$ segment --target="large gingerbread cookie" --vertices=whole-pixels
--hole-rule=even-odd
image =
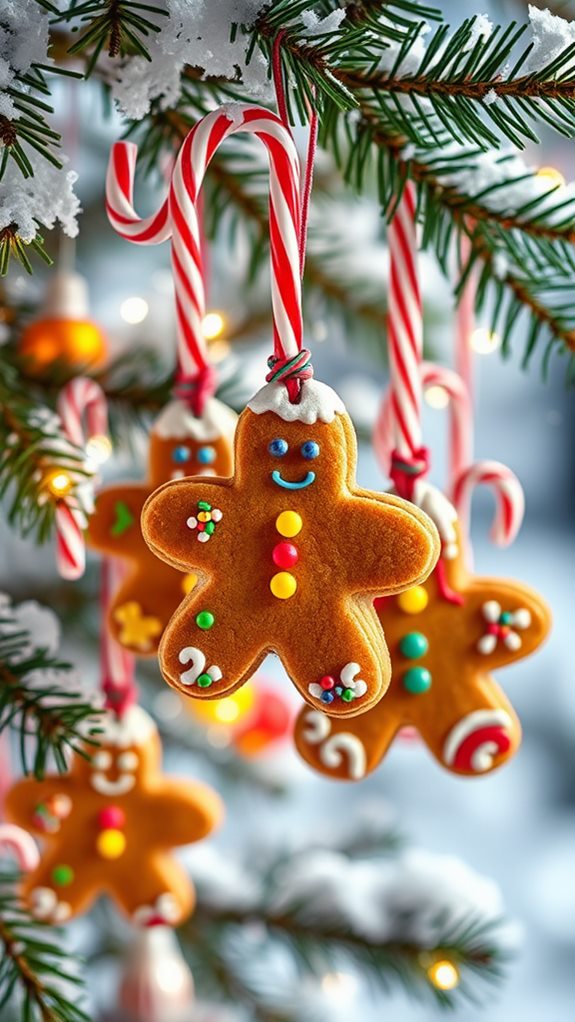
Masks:
[[[154,424],[150,439],[148,480],[143,483],[122,483],[106,487],[98,494],[94,516],[90,519],[87,540],[91,547],[105,554],[127,560],[129,567],[125,579],[111,600],[108,619],[111,631],[117,641],[137,655],[155,655],[165,626],[185,594],[194,584],[195,578],[188,577],[154,557],[142,537],[140,522],[142,508],[149,495],[165,481],[190,475],[213,476],[229,476],[232,471],[233,438],[237,417],[227,406],[213,398],[207,401],[202,418],[196,418],[183,401],[174,401],[167,405]]]
[[[200,840],[211,832],[222,818],[222,804],[214,791],[195,782],[170,779],[161,773],[161,744],[154,722],[141,708],[133,706],[119,721],[111,714],[105,719],[100,748],[86,746],[86,755],[74,754],[69,774],[49,777],[41,781],[29,777],[14,784],[5,801],[8,818],[41,837],[45,847],[39,866],[23,880],[22,896],[34,916],[52,923],[61,923],[88,909],[99,894],[109,894],[136,925],[177,925],[191,913],[195,898],[190,879],[172,855],[172,848]]]
[[[472,776],[494,770],[513,755],[521,740],[520,724],[512,707],[490,672],[528,656],[542,643],[550,627],[550,614],[544,601],[529,588],[516,582],[473,576],[466,570],[460,542],[450,548],[458,552],[453,559],[442,559],[428,581],[397,596],[376,600],[377,613],[388,639],[392,663],[392,681],[384,702],[353,722],[337,722],[318,712],[303,707],[296,724],[295,739],[300,754],[317,770],[336,779],[358,780],[375,769],[386,753],[397,731],[406,725],[415,727],[437,760],[451,772]]]
[[[381,698],[389,682],[390,670],[385,640],[372,606],[375,593],[395,593],[426,578],[440,552],[436,528],[419,509],[396,497],[359,489],[355,483],[356,445],[353,427],[340,399],[330,388],[312,380],[302,383],[300,403],[292,404],[283,383],[271,383],[256,395],[239,418],[235,446],[235,476],[228,480],[185,480],[167,483],[148,499],[141,518],[144,537],[154,552],[174,567],[200,573],[201,583],[186,599],[167,626],[160,648],[160,666],[167,681],[184,693],[200,698],[219,697],[235,690],[249,678],[268,652],[277,652],[293,682],[307,701],[341,717],[362,713]],[[199,527],[207,518],[214,527],[206,543]]]

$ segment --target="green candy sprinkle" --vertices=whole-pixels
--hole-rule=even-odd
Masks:
[[[204,674],[199,675],[197,679],[197,683],[199,687],[205,688],[210,687],[212,683],[212,679],[210,675],[206,673],[202,673]]]
[[[344,689],[341,696],[342,700],[347,702],[351,702],[355,697],[354,693],[352,689]]]
[[[199,510],[206,511],[210,511],[212,508],[211,504],[205,501],[199,501],[197,506]]]
[[[201,611],[196,617],[196,623],[199,628],[203,630],[207,630],[211,629],[215,621],[215,617],[211,612],[207,611]]]
[[[52,880],[54,884],[60,887],[65,887],[70,885],[73,881],[75,876],[74,871],[69,865],[57,865],[52,872]]]
[[[215,531],[215,523],[212,521],[208,521],[205,526],[205,530],[204,530],[206,534],[211,536]]]

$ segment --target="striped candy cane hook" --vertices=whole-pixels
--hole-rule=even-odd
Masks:
[[[92,476],[91,485],[99,465],[109,454],[111,449],[107,433],[107,403],[103,392],[97,383],[89,378],[77,377],[69,382],[60,393],[57,406],[66,438],[74,445],[84,450],[85,458],[84,467]],[[83,476],[77,480],[71,495],[58,501],[55,512],[56,532],[56,559],[59,575],[68,580],[75,580],[83,576],[85,568],[85,550],[84,531],[86,527],[86,504],[91,502],[92,494],[90,485],[90,501],[86,501],[81,489],[89,485]]]
[[[510,545],[517,536],[523,520],[525,505],[523,489],[516,475],[508,467],[497,461],[486,460],[477,462],[461,472],[454,485],[453,492],[453,500],[460,519],[468,533],[471,505],[471,500],[474,489],[479,485],[489,485],[494,493],[496,504],[496,512],[491,532],[491,537],[494,543],[501,546]]]
[[[101,685],[105,698],[105,707],[120,717],[137,701],[138,690],[135,680],[135,658],[113,638],[107,624],[108,609],[112,598],[122,581],[124,573],[121,565],[116,559],[104,558],[102,562],[101,577]]]
[[[289,371],[300,374],[308,368],[306,358],[302,366],[302,335],[301,284],[299,276],[300,176],[299,158],[289,131],[275,114],[265,109],[245,104],[236,104],[216,109],[198,122],[186,137],[176,160],[168,197],[156,214],[145,219],[138,218],[132,206],[133,180],[137,152],[131,143],[117,143],[112,150],[107,179],[107,209],[110,222],[121,236],[140,243],[156,245],[170,236],[172,245],[172,264],[175,283],[180,373],[186,384],[210,372],[206,347],[201,328],[205,306],[200,235],[197,206],[199,193],[208,165],[219,146],[231,134],[244,130],[256,135],[267,148],[270,168],[270,198],[269,202],[274,338],[274,371],[276,379],[288,372],[284,363],[290,362]]]
[[[20,870],[24,872],[32,872],[39,865],[39,851],[31,835],[20,827],[12,824],[0,824],[0,850],[7,849],[15,856]]]

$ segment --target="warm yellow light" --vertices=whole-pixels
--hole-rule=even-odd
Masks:
[[[458,986],[460,978],[459,971],[455,965],[448,960],[441,960],[433,963],[428,969],[427,974],[429,979],[433,986],[440,990],[445,991],[452,990]]]
[[[202,320],[202,331],[206,340],[212,340],[220,336],[225,327],[225,319],[219,312],[210,312],[205,315]]]
[[[210,359],[211,363],[218,363],[224,360],[230,354],[231,348],[229,342],[226,340],[221,338],[211,341],[209,345]]]
[[[495,351],[501,345],[501,339],[498,334],[484,327],[480,327],[473,331],[470,340],[470,345],[473,351],[479,354],[489,354]]]
[[[147,302],[143,297],[133,296],[126,299],[121,303],[120,310],[120,316],[126,322],[133,325],[141,323],[147,316],[149,311],[149,307]]]
[[[240,714],[241,709],[237,702],[232,696],[218,701],[214,714],[215,718],[220,722],[225,723],[231,723],[237,720]]]
[[[435,409],[443,409],[447,407],[449,403],[449,395],[446,389],[439,385],[432,385],[425,389],[425,400],[429,406]]]
[[[191,700],[193,713],[208,724],[225,725],[235,724],[244,717],[254,707],[255,697],[255,690],[249,684],[244,686],[232,695],[219,700]]]
[[[71,477],[66,473],[56,469],[55,471],[47,475],[44,481],[45,485],[53,496],[60,498],[67,495],[71,491],[73,484]]]
[[[88,441],[86,445],[86,453],[88,460],[98,467],[104,463],[111,456],[112,450],[112,445],[110,439],[104,435],[94,435]]]
[[[550,185],[554,185],[565,186],[565,178],[559,170],[550,166],[544,166],[537,171],[537,177],[545,179]]]
[[[353,975],[342,972],[334,972],[325,974],[321,981],[321,985],[324,992],[328,997],[348,998],[352,996],[355,992],[357,985],[356,979]]]

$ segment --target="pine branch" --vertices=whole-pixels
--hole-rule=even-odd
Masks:
[[[145,42],[151,33],[158,33],[161,29],[161,24],[154,19],[169,16],[166,10],[142,0],[88,0],[83,3],[72,2],[70,7],[55,20],[54,24],[68,23],[72,25],[72,31],[76,32],[82,26],[81,33],[77,41],[69,47],[68,54],[73,55],[89,50],[89,57],[86,67],[86,78],[91,74],[101,53],[105,51],[111,59],[128,55],[140,55],[150,62],[151,58]]]
[[[62,661],[37,644],[30,632],[19,623],[17,611],[3,604],[0,608],[0,731],[9,726],[18,736],[22,770],[41,778],[44,774],[49,757],[53,756],[59,770],[63,772],[67,769],[66,754],[98,734],[98,713],[81,694],[70,687],[71,665]]]
[[[20,1022],[89,1022],[89,1018],[78,1004],[84,997],[83,983],[75,973],[69,950],[63,944],[62,935],[27,915],[20,905],[16,892],[18,877],[11,873],[3,872],[0,876],[0,1015],[13,1001],[18,1003]]]

